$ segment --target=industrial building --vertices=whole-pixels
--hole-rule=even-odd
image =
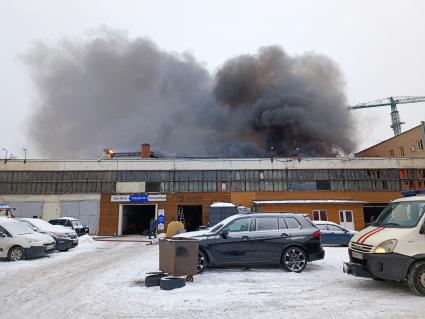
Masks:
[[[358,157],[425,157],[424,145],[425,141],[425,122],[422,121],[421,124],[411,129],[399,134],[359,152],[354,155]]]
[[[146,230],[151,216],[157,216],[159,221],[165,220],[164,224],[160,223],[159,230],[163,229],[170,221],[183,217],[187,230],[193,230],[208,223],[208,207],[215,202],[229,202],[245,206],[258,211],[293,211],[308,214],[315,220],[330,220],[354,229],[362,229],[389,201],[400,196],[400,190],[425,188],[425,160],[421,158],[272,158],[250,159],[155,159],[151,158],[123,159],[111,159],[97,160],[9,160],[0,162],[0,198],[16,209],[14,215],[47,219],[63,216],[75,216],[90,227],[92,234],[111,235],[139,234]]]

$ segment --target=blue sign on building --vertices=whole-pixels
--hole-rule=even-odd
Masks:
[[[133,194],[129,196],[129,201],[132,202],[148,202],[148,195],[146,194]]]
[[[165,222],[165,216],[163,215],[159,215],[157,221],[158,224],[164,224]]]

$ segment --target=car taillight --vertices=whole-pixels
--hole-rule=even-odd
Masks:
[[[315,231],[313,234],[312,234],[314,238],[320,239],[321,237],[321,235],[320,230]]]

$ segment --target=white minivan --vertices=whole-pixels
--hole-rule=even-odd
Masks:
[[[26,224],[7,217],[0,217],[0,258],[7,258],[11,261],[16,261],[28,258],[32,258],[45,256],[54,252],[55,248],[55,241],[51,236],[35,232]]]
[[[343,272],[357,276],[402,282],[407,282],[410,289],[414,294],[425,296],[425,195],[420,192],[403,192],[406,197],[394,200],[385,208],[373,224],[355,235],[349,243],[349,252],[350,262],[344,263]]]

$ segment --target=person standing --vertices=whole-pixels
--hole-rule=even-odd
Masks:
[[[156,237],[156,222],[153,216],[150,221],[149,232],[149,239],[151,239],[152,235],[155,239]]]

